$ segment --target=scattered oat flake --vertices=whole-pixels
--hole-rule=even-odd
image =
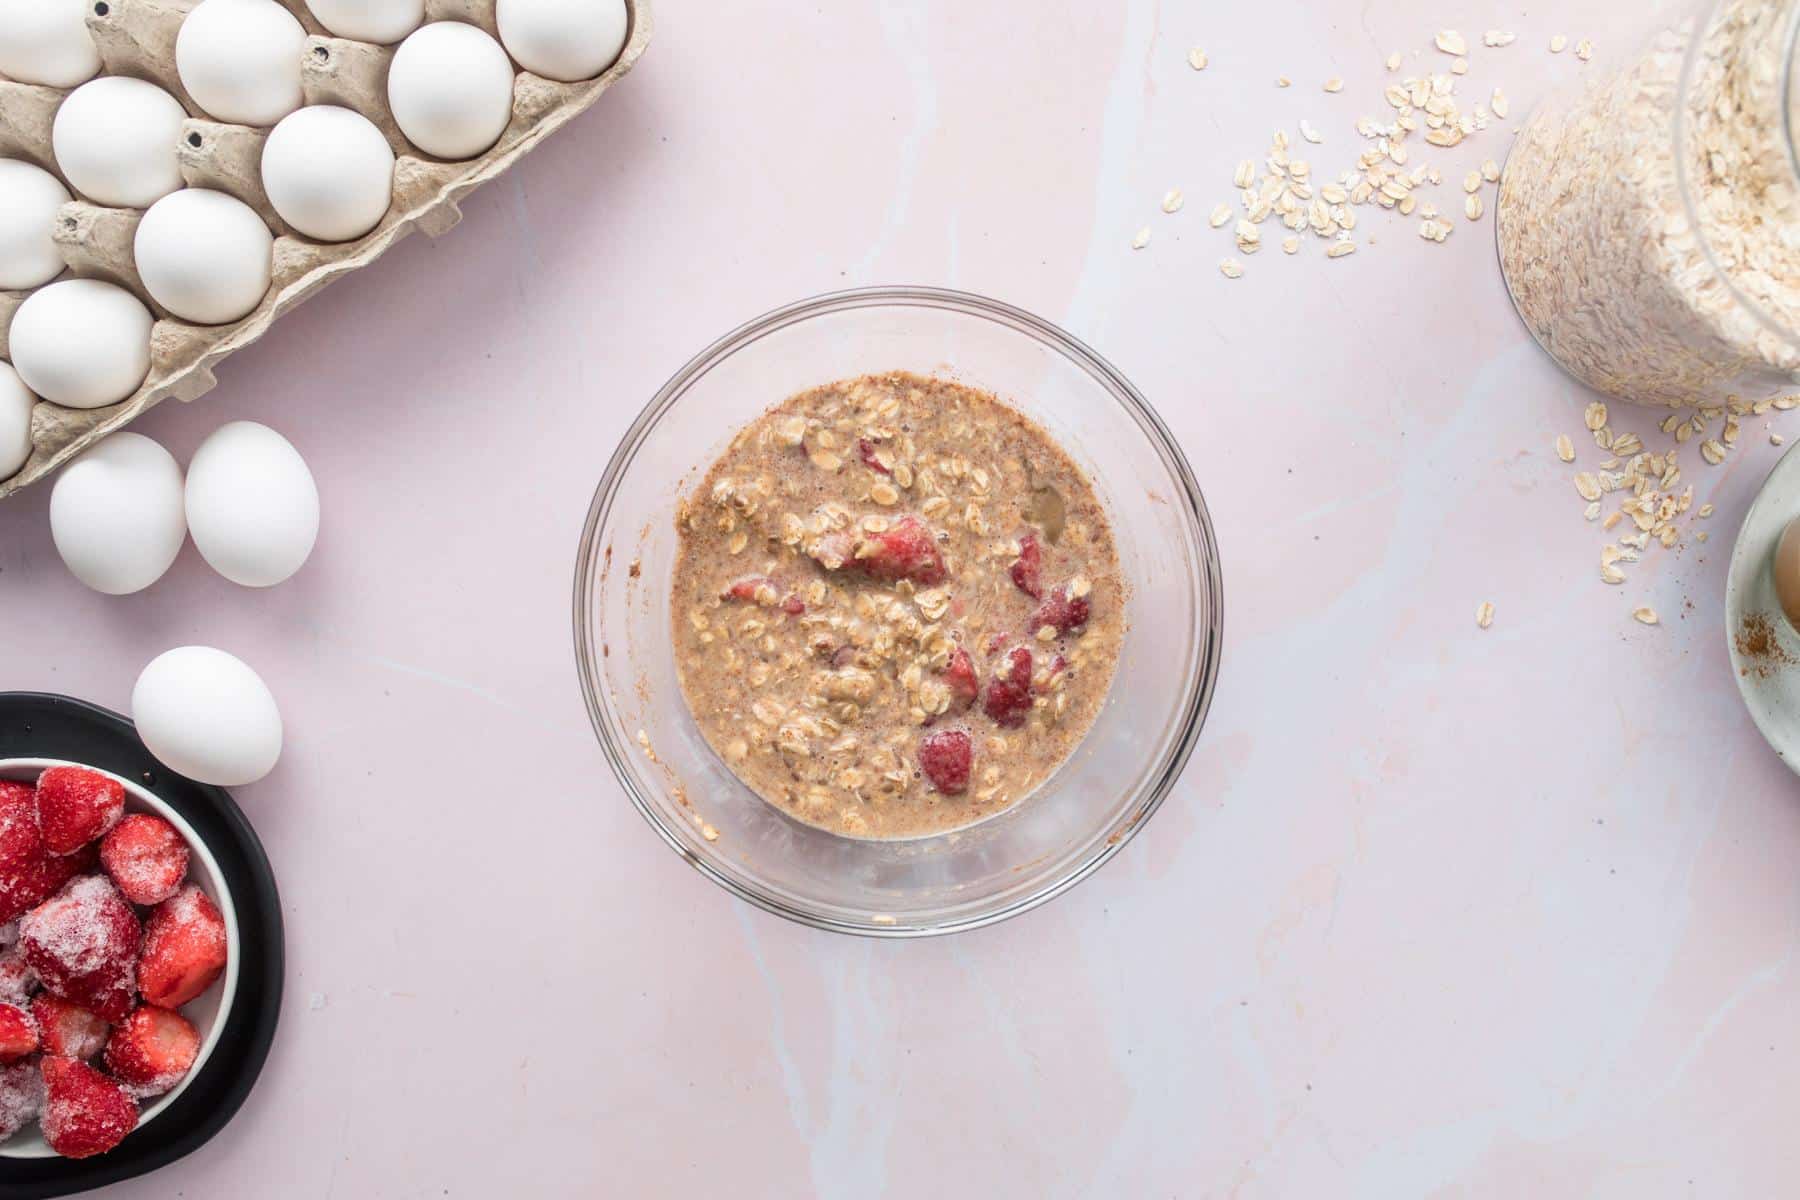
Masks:
[[[1447,54],[1459,56],[1466,54],[1468,48],[1466,40],[1459,32],[1452,30],[1445,30],[1438,33],[1434,40],[1437,49]]]
[[[1229,257],[1219,261],[1219,270],[1226,277],[1230,279],[1240,278],[1244,272],[1244,267],[1238,260]]]
[[[1138,231],[1132,240],[1131,245],[1134,250],[1140,250],[1146,247],[1149,243],[1151,239],[1151,232],[1150,228],[1146,226]]]
[[[1209,224],[1214,228],[1220,228],[1231,220],[1232,210],[1227,204],[1221,203],[1216,206],[1209,217]]]
[[[1296,236],[1291,235],[1284,238],[1282,245],[1283,252],[1290,255],[1297,253],[1300,247],[1300,239]]]
[[[1633,618],[1641,624],[1653,626],[1660,622],[1654,609],[1647,607],[1639,607],[1633,611]]]
[[[1709,518],[1715,513],[1715,506],[1711,503],[1704,503],[1697,512],[1697,516],[1701,518]]]
[[[1709,533],[1705,530],[1699,530],[1694,535],[1697,541],[1704,543],[1709,540]]]
[[[1565,463],[1574,462],[1576,455],[1572,440],[1566,435],[1558,435],[1555,440],[1555,447],[1558,457]]]
[[[1279,77],[1275,80],[1277,88],[1286,88],[1291,86],[1292,80],[1288,77],[1284,75]]]
[[[1773,409],[1784,411],[1790,410],[1800,405],[1800,396],[1785,396],[1775,399],[1772,403]]]
[[[1608,417],[1608,409],[1604,402],[1595,401],[1589,403],[1584,410],[1585,424],[1590,431],[1598,431],[1606,426]]]
[[[1579,494],[1587,501],[1597,501],[1603,493],[1598,479],[1592,472],[1578,472],[1574,477],[1574,485]]]
[[[701,824],[701,833],[704,839],[709,842],[717,841],[720,835],[717,829],[708,823]]]
[[[1589,503],[1584,510],[1584,518],[1590,522],[1599,518],[1601,511],[1601,504],[1597,501]]]
[[[1404,58],[1400,52],[1392,52],[1385,61],[1385,66],[1388,72],[1394,72],[1399,69]]]
[[[1495,609],[1493,603],[1484,601],[1478,608],[1476,618],[1478,627],[1485,630],[1491,626],[1495,615]]]
[[[1501,89],[1495,87],[1490,99],[1490,107],[1495,117],[1505,120],[1509,113],[1509,101]]]
[[[1338,93],[1342,91],[1344,87],[1344,82],[1342,78],[1334,76],[1326,80],[1323,85],[1323,90],[1328,93]]]
[[[1779,446],[1783,444],[1785,440],[1783,436],[1778,433],[1771,433],[1769,439],[1771,446]]]
[[[1500,175],[1499,165],[1493,160],[1484,160],[1481,170],[1483,179],[1490,183],[1498,182]]]
[[[1187,57],[1188,64],[1196,71],[1204,70],[1208,64],[1208,58],[1203,49],[1196,47],[1191,49]]]
[[[1307,142],[1317,144],[1323,141],[1321,134],[1309,121],[1303,119],[1298,122],[1298,127],[1302,136]]]
[[[1482,177],[1479,170],[1471,170],[1466,174],[1463,185],[1466,193],[1473,193],[1478,191],[1482,183]]]
[[[1483,212],[1483,203],[1481,197],[1477,194],[1469,194],[1465,200],[1465,214],[1468,220],[1472,221],[1479,220]]]
[[[1458,58],[1452,62],[1451,72],[1456,75],[1465,75],[1468,70],[1468,60],[1465,58]]]
[[[1168,214],[1172,214],[1180,210],[1184,202],[1184,195],[1180,189],[1171,189],[1164,194],[1161,206],[1163,211]]]
[[[1356,252],[1356,244],[1350,241],[1334,241],[1326,252],[1328,258],[1340,258]]]
[[[1706,439],[1701,444],[1700,448],[1701,456],[1711,465],[1718,465],[1722,462],[1726,455],[1725,447],[1715,439]]]
[[[1567,47],[1567,37],[1561,34],[1556,34],[1551,37],[1549,43],[1549,49],[1551,53],[1560,53]]]
[[[1576,45],[1576,56],[1580,61],[1585,62],[1591,60],[1594,50],[1593,44],[1590,39],[1583,38]]]
[[[1498,48],[1510,45],[1517,39],[1515,34],[1498,30],[1487,30],[1483,36],[1483,44],[1491,48]]]

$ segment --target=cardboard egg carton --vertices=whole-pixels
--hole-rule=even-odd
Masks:
[[[435,161],[403,137],[386,102],[386,72],[396,49],[329,36],[301,0],[280,0],[308,30],[303,62],[303,90],[306,104],[337,104],[363,113],[385,134],[396,154],[393,202],[387,214],[371,233],[352,242],[325,244],[299,237],[277,216],[260,182],[260,156],[270,129],[220,123],[207,117],[182,88],[175,63],[175,41],[182,22],[199,0],[94,0],[85,20],[103,62],[102,74],[134,76],[156,84],[177,98],[189,112],[177,153],[187,185],[225,191],[260,213],[276,236],[271,288],[254,312],[229,325],[199,326],[174,319],[150,298],[134,266],[133,241],[143,210],[101,207],[78,199],[62,207],[54,235],[71,275],[112,281],[134,292],[154,313],[150,374],[136,393],[118,404],[87,411],[39,400],[32,411],[30,458],[13,477],[0,481],[0,499],[47,475],[62,463],[168,397],[192,401],[215,387],[214,366],[227,355],[259,338],[276,319],[339,277],[367,264],[415,230],[436,238],[460,222],[459,202],[592,104],[636,63],[652,35],[651,0],[625,0],[630,17],[628,41],[617,62],[595,79],[563,84],[521,70],[515,77],[512,120],[494,146],[474,160]],[[63,178],[54,161],[50,136],[56,110],[70,90],[18,83],[0,77],[0,157],[27,160]],[[426,0],[426,21],[463,20],[497,37],[494,0]],[[5,334],[29,292],[0,292],[0,358],[11,359]]]

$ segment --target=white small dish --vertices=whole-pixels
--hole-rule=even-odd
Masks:
[[[227,963],[220,980],[180,1010],[200,1034],[201,1042],[194,1066],[173,1089],[141,1106],[137,1126],[141,1129],[174,1103],[207,1062],[227,1024],[237,988],[240,956],[240,936],[235,906],[218,862],[184,818],[150,791],[127,778],[85,764],[53,759],[16,758],[0,760],[0,779],[34,783],[44,769],[56,766],[79,766],[105,774],[121,783],[127,791],[126,812],[149,812],[168,820],[186,841],[190,852],[188,882],[194,883],[214,902],[223,917],[227,938]],[[0,1145],[0,1158],[39,1159],[58,1157],[33,1124]]]
[[[1776,546],[1787,523],[1800,514],[1800,457],[1790,451],[1777,462],[1750,508],[1737,537],[1728,572],[1725,605],[1727,647],[1740,691],[1755,726],[1790,769],[1800,773],[1800,635],[1785,618],[1775,592],[1771,569]],[[1764,620],[1772,652],[1752,655],[1750,636],[1761,631]]]

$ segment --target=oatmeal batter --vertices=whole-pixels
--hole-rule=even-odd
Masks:
[[[955,829],[1009,807],[1046,780],[1085,735],[1106,698],[1123,635],[1123,591],[1111,529],[1088,479],[1044,431],[992,396],[958,384],[906,373],[832,383],[791,397],[742,430],[677,515],[681,543],[671,596],[677,668],[685,697],[706,739],[740,779],[771,804],[802,821],[849,837],[912,837]]]

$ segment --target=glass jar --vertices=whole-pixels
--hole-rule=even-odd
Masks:
[[[1616,72],[1544,102],[1525,123],[1506,164],[1497,199],[1496,224],[1501,267],[1520,315],[1545,350],[1579,381],[1620,399],[1678,407],[1759,398],[1800,383],[1800,182],[1790,117],[1800,113],[1791,76],[1799,0],[1704,0],[1675,23],[1654,31],[1638,55]]]

